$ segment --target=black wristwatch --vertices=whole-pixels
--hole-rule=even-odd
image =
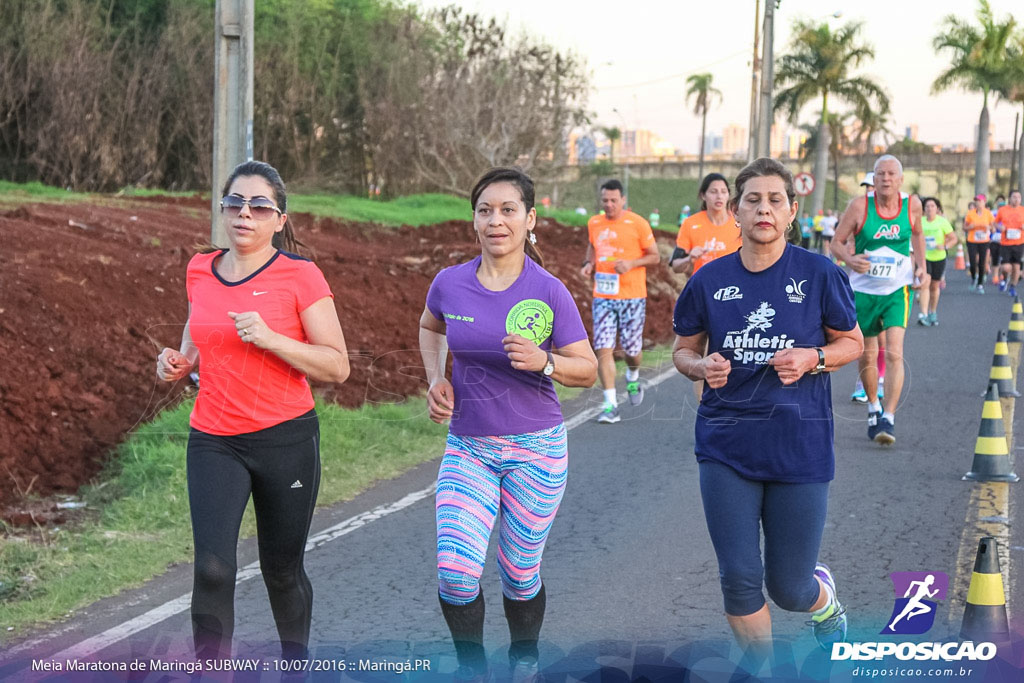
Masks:
[[[547,351],[547,364],[543,367],[542,372],[543,375],[548,377],[552,375],[555,369],[554,360],[553,354],[549,351]]]
[[[814,369],[809,373],[814,375],[822,373],[826,370],[825,357],[823,349],[819,347],[814,347],[818,355],[818,362]]]

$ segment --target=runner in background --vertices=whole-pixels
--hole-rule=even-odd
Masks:
[[[595,382],[597,366],[577,307],[566,287],[543,268],[543,259],[535,244],[534,182],[519,169],[495,167],[482,176],[471,192],[475,231],[482,253],[471,261],[442,270],[432,282],[420,321],[420,349],[429,385],[428,408],[432,421],[451,422],[436,488],[437,563],[440,609],[450,630],[459,663],[456,680],[490,680],[484,644],[484,599],[480,584],[489,538],[500,509],[501,515],[498,558],[504,609],[510,632],[509,664],[513,681],[537,680],[539,635],[546,609],[546,592],[539,573],[545,543],[564,492],[568,467],[567,434],[553,382],[586,388]],[[451,382],[445,377],[448,349],[453,355]]]
[[[734,217],[728,207],[730,187],[726,178],[718,173],[710,173],[702,181],[698,194],[701,204],[701,210],[685,220],[677,235],[676,246],[668,262],[674,272],[693,274],[703,266],[717,258],[734,252],[741,246],[741,234]]]
[[[599,374],[604,394],[604,408],[596,421],[612,425],[620,421],[615,382],[616,368],[613,354],[617,339],[621,339],[627,367],[626,373],[627,391],[631,405],[638,406],[643,401],[644,391],[639,379],[646,308],[646,267],[656,265],[660,258],[650,225],[640,216],[624,208],[626,200],[621,183],[613,179],[601,185],[601,202],[603,213],[592,217],[588,222],[589,243],[580,273],[586,278],[594,277],[593,302],[593,344],[599,362]]]
[[[830,209],[822,220],[822,248],[821,253],[831,259],[831,253],[830,244],[835,235],[835,230],[838,223],[838,218],[833,210]]]
[[[926,252],[926,265],[930,279],[929,287],[919,289],[920,309],[917,322],[923,326],[938,326],[937,307],[947,261],[947,250],[956,245],[958,240],[955,230],[946,218],[942,216],[942,206],[939,198],[929,197],[923,200],[924,215],[922,219],[922,230],[925,236]]]
[[[656,207],[651,213],[648,220],[651,228],[658,228],[660,223],[660,213]]]
[[[823,231],[823,223],[824,217],[823,213],[820,209],[812,220],[812,224],[814,232],[814,250],[819,253],[822,253]]]
[[[1016,296],[1021,273],[1021,265],[1024,258],[1024,208],[1021,201],[1021,192],[1018,188],[1010,192],[1009,203],[999,209],[996,220],[1002,230],[1001,262],[1004,275],[1000,290],[1004,289],[1012,296]]]
[[[801,247],[805,249],[809,249],[813,230],[812,222],[808,214],[804,212],[800,221],[801,235]]]
[[[745,654],[745,665],[752,674],[771,653],[772,621],[762,586],[781,609],[809,613],[814,638],[827,651],[846,636],[846,611],[837,598],[833,573],[817,559],[826,519],[829,482],[834,478],[834,436],[830,381],[827,373],[855,360],[863,348],[850,285],[843,271],[824,257],[786,243],[786,234],[797,214],[792,175],[778,161],[762,158],[745,167],[736,177],[736,193],[731,204],[743,232],[743,248],[704,267],[690,281],[678,299],[674,314],[674,364],[684,376],[707,383],[695,423],[695,449],[706,521],[716,553],[727,621]]]
[[[886,154],[877,159],[874,168],[875,192],[851,200],[840,222],[832,248],[834,256],[851,270],[850,281],[855,294],[858,321],[865,337],[864,350],[858,368],[867,396],[874,397],[878,387],[878,337],[884,334],[888,382],[884,412],[878,400],[868,400],[868,437],[885,446],[895,442],[894,415],[903,387],[903,344],[913,299],[912,291],[928,285],[929,278],[925,265],[925,242],[921,227],[922,208],[919,198],[900,193],[903,178],[902,165],[896,157]]]
[[[187,268],[189,314],[179,351],[165,347],[157,359],[157,377],[169,382],[181,379],[199,362],[201,381],[191,416],[187,453],[187,480],[194,541],[194,584],[190,610],[197,659],[222,659],[231,657],[238,532],[251,495],[257,524],[260,566],[280,640],[283,660],[306,660],[312,610],[312,587],[302,562],[320,479],[319,426],[307,377],[324,382],[344,382],[350,372],[346,346],[328,283],[315,263],[294,253],[300,247],[287,214],[287,196],[279,173],[266,163],[250,161],[235,167],[224,186],[220,217],[229,246],[194,255]]]
[[[877,357],[878,379],[878,389],[877,396],[880,401],[884,397],[885,365],[885,360],[884,337],[880,336],[878,338],[879,348]],[[859,375],[855,383],[855,388],[851,395],[851,401],[866,404],[868,400],[862,381]],[[859,186],[864,188],[865,196],[874,190],[874,175],[873,171],[868,171]]]
[[[985,205],[985,195],[980,194],[975,197],[974,208],[970,209],[964,219],[964,228],[967,238],[967,245],[969,261],[969,269],[972,280],[970,290],[980,294],[984,294],[984,286],[991,231],[995,219],[991,212]]]

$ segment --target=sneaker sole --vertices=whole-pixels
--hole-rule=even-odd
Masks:
[[[876,435],[873,440],[878,443],[884,446],[892,445],[895,441],[895,437],[893,435],[883,432]]]
[[[613,418],[606,418],[602,416],[597,419],[598,424],[614,424],[619,422],[621,418],[617,416]]]

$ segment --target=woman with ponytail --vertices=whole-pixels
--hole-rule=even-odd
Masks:
[[[312,611],[312,588],[303,566],[303,555],[320,479],[318,421],[307,377],[318,381],[342,383],[350,374],[345,341],[328,283],[315,263],[293,253],[299,245],[288,218],[286,190],[278,172],[266,163],[250,161],[236,167],[226,182],[220,207],[229,246],[197,254],[188,264],[186,286],[190,310],[179,350],[164,347],[157,360],[157,376],[168,383],[181,379],[201,363],[199,392],[191,414],[187,456],[187,479],[194,540],[195,567],[191,614],[197,659],[230,658],[233,627],[237,539],[242,516],[251,494],[257,523],[260,564],[281,643],[283,659],[306,658]]]
[[[437,557],[440,606],[453,638],[459,665],[456,680],[484,680],[489,672],[483,644],[484,602],[480,582],[491,529],[501,509],[498,559],[505,611],[511,638],[509,661],[513,681],[531,680],[538,671],[538,638],[545,611],[546,593],[539,574],[542,551],[565,488],[567,469],[567,436],[553,382],[587,388],[596,381],[597,363],[575,302],[563,283],[544,270],[534,231],[536,220],[533,180],[516,168],[494,168],[479,180],[471,192],[475,231],[482,253],[471,261],[442,270],[431,285],[420,321],[420,349],[429,385],[428,404],[430,418],[439,423],[451,420],[445,453],[439,470],[436,499]],[[454,355],[451,380],[445,378],[448,349]]]

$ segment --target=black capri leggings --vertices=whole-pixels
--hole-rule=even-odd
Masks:
[[[972,280],[977,284],[983,284],[986,274],[986,257],[989,248],[987,243],[974,243],[968,242],[967,245],[969,260],[969,267]]]
[[[187,478],[195,553],[195,567],[191,614],[197,658],[230,658],[234,619],[234,595],[236,576],[236,549],[241,519],[251,493],[257,525],[260,565],[282,646],[283,659],[306,658],[312,610],[312,588],[303,566],[303,555],[319,484],[320,473],[318,420],[314,409],[301,416],[258,432],[231,436],[218,436],[191,429],[187,450]]]

